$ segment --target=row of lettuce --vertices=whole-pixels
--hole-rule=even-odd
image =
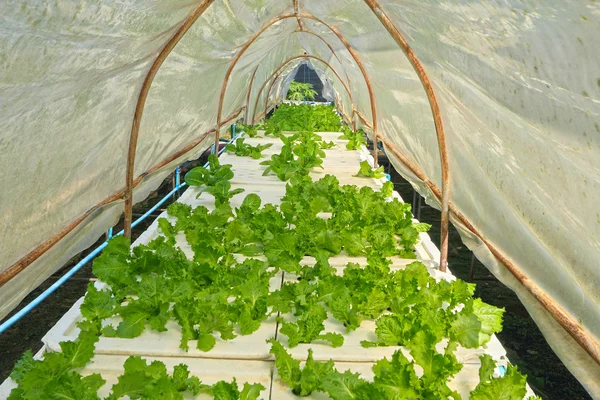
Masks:
[[[211,208],[175,203],[168,207],[169,219],[159,218],[160,237],[131,249],[129,239],[116,236],[93,264],[93,274],[105,284],[101,289],[90,283],[81,311],[80,333],[76,341],[60,343],[62,352],[44,354],[44,360],[34,360],[30,351],[17,363],[11,377],[19,386],[11,392],[10,400],[50,398],[98,399],[97,391],[106,383],[98,373],[83,377],[78,371],[91,361],[99,337],[136,338],[146,330],[165,332],[171,319],[181,326],[181,348],[188,352],[191,340],[200,351],[210,352],[219,338],[225,341],[253,333],[272,316],[276,314],[282,340],[270,340],[279,379],[300,397],[318,391],[327,393],[332,399],[460,399],[461,395],[447,385],[463,366],[456,356],[457,348],[475,349],[485,345],[502,327],[502,310],[473,297],[475,286],[460,280],[435,280],[424,265],[416,261],[401,269],[391,268],[391,257],[413,258],[419,234],[430,226],[412,221],[411,207],[392,197],[393,185],[388,181],[378,192],[367,186],[341,185],[331,174],[313,182],[309,171],[322,166],[327,150],[336,144],[324,141],[315,131],[343,131],[347,149],[356,149],[365,143],[362,133],[349,130],[330,106],[283,105],[264,126],[243,128],[248,137],[257,137],[260,129],[281,139],[281,150],[262,163],[265,175],[274,175],[288,184],[280,205],[262,204],[260,196],[250,193],[234,208],[230,199],[243,193],[243,188],[232,188],[233,170],[214,156],[209,157],[209,168],[196,167],[184,177],[199,195],[215,198]],[[163,363],[132,356],[125,361],[124,372],[113,386],[108,399],[183,399],[185,394],[209,393],[216,399],[255,399],[269,396],[262,384],[227,382],[205,385],[181,363],[170,374]],[[370,382],[349,371],[337,371],[334,361],[315,361],[310,349],[304,367],[285,350],[300,344],[320,343],[335,347],[344,346],[344,334],[326,331],[324,322],[330,317],[344,325],[347,334],[357,329],[365,319],[376,320],[376,341],[362,341],[362,347],[404,346],[411,359],[398,349],[390,360],[384,358],[373,365],[374,379]],[[524,399],[526,377],[511,365],[503,377],[494,377],[495,362],[489,355],[482,355],[478,386],[469,394],[472,399]],[[267,145],[252,146],[240,140],[226,149],[236,155],[260,159]],[[330,258],[341,254],[366,258],[366,266],[350,263],[340,271],[330,265]],[[177,245],[176,236],[182,234],[194,253],[190,260]],[[278,290],[270,290],[270,280],[282,271],[287,278]],[[362,164],[358,176],[380,176],[381,172]],[[108,319],[119,316],[121,322],[112,325]],[[435,345],[446,343],[441,353]]]

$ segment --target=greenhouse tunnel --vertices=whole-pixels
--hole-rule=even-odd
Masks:
[[[320,78],[318,73],[315,72],[315,67],[306,63],[299,66],[295,75],[293,76],[293,80],[301,83],[305,83],[310,84],[317,93],[315,97],[314,101],[321,102],[326,102],[335,100],[335,99],[323,97],[323,91],[324,87],[323,83]]]
[[[0,317],[4,318],[29,292],[113,227],[124,212],[126,236],[131,233],[132,206],[146,198],[179,164],[196,158],[217,141],[232,122],[256,123],[283,100],[298,69],[311,67],[324,85],[323,97],[334,102],[348,125],[363,129],[374,142],[375,161],[379,145],[392,164],[432,206],[442,211],[441,269],[446,268],[448,221],[460,232],[463,241],[498,279],[515,291],[557,355],[593,397],[600,399],[600,78],[597,41],[600,30],[600,2],[530,2],[350,0],[345,2],[308,0],[85,1],[77,4],[55,0],[0,3],[4,32],[0,35],[4,56],[0,61],[2,84],[0,203]]]

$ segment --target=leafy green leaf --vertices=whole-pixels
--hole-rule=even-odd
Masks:
[[[386,396],[386,398],[395,399],[418,399],[420,390],[420,382],[414,370],[413,364],[398,350],[393,355],[390,362],[385,358],[377,362],[373,367],[374,377],[374,383],[375,387],[381,390]]]
[[[330,343],[332,347],[336,348],[342,346],[344,342],[344,336],[338,333],[326,332],[328,333],[318,335],[315,339],[326,341]]]
[[[212,394],[215,400],[238,400],[240,395],[235,377],[231,383],[224,381],[220,381],[213,385],[212,390]]]
[[[300,396],[306,396],[315,391],[320,390],[322,381],[325,377],[333,372],[334,361],[330,360],[327,362],[318,362],[314,360],[312,349],[308,349],[308,353],[307,360],[304,367],[301,372],[300,379],[297,386],[293,390],[294,393]]]
[[[260,393],[266,388],[261,384],[257,383],[253,384],[245,383],[243,389],[240,393],[240,400],[257,400],[260,395]]]
[[[343,373],[336,371],[333,372],[322,379],[321,386],[333,399],[340,400],[354,400],[359,398],[358,390],[362,387],[370,386],[370,383],[360,378],[358,373],[353,373],[348,370]]]
[[[361,161],[360,166],[360,168],[358,172],[355,176],[362,177],[368,177],[372,178],[379,179],[383,178],[385,176],[384,167],[382,166],[374,170],[373,170],[368,162],[369,161]]]
[[[35,360],[33,358],[32,350],[28,349],[23,355],[16,364],[10,376],[16,383],[20,384],[23,380],[24,376],[30,372],[34,368],[35,364]]]
[[[97,290],[93,282],[88,284],[87,291],[84,301],[80,308],[83,317],[92,320],[102,320],[112,316],[117,303],[110,290]]]
[[[95,332],[82,330],[74,342],[69,341],[59,342],[64,357],[72,369],[78,368],[82,368],[90,361],[94,354],[95,346],[99,339]]]
[[[298,384],[301,375],[300,362],[292,358],[281,344],[274,339],[271,339],[266,342],[271,344],[270,353],[275,356],[275,363],[279,377],[284,383],[293,388]]]
[[[452,333],[454,338],[462,345],[467,348],[478,348],[483,340],[480,335],[482,324],[475,314],[460,314],[452,325]]]
[[[481,337],[480,344],[483,345],[487,343],[492,335],[502,330],[502,317],[504,313],[504,308],[500,308],[484,303],[481,299],[477,298],[473,300],[473,312],[477,317],[481,323]]]
[[[506,373],[503,377],[497,378],[492,378],[491,380],[481,381],[477,387],[471,392],[469,398],[472,400],[522,400],[526,394],[526,376],[519,373],[516,366],[509,365]]]
[[[491,356],[487,354],[484,354],[479,357],[481,364],[480,368],[479,373],[480,382],[484,382],[490,380],[490,378],[494,373],[496,367],[496,363]]]

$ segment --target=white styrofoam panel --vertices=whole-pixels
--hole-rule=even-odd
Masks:
[[[245,168],[233,171],[235,174],[232,180],[232,189],[239,187],[245,187],[246,191],[250,190],[249,185],[254,185],[263,190],[274,190],[271,186],[280,186],[285,194],[285,187],[287,183],[280,180],[275,174],[263,175],[266,166],[260,166],[260,168]],[[380,181],[371,178],[357,177],[352,176],[358,172],[358,168],[343,168],[326,168],[325,169],[315,168],[308,174],[314,180],[318,180],[329,174],[336,175],[340,185],[355,185],[359,187],[368,186],[378,191],[382,185]]]
[[[432,241],[429,235],[425,232],[421,232],[419,235],[420,243],[422,247],[428,255],[428,259],[435,260],[439,264],[440,256],[440,252],[436,245]]]
[[[347,141],[346,139],[340,138],[343,134],[342,132],[313,132],[317,134],[322,137],[323,140],[328,142],[333,141],[337,143],[346,143]],[[272,135],[265,136],[265,130],[257,130],[258,136],[259,134],[260,139],[275,139],[280,140]],[[287,136],[299,133],[299,131],[282,131],[281,133]]]
[[[328,318],[324,323],[325,329],[323,333],[330,332],[344,334],[344,345],[338,348],[333,348],[326,342],[318,341],[308,344],[300,344],[288,351],[296,358],[305,359],[308,349],[312,348],[314,352],[314,358],[318,360],[328,360],[354,362],[372,362],[391,355],[398,349],[402,349],[406,356],[410,358],[408,352],[400,346],[365,348],[359,343],[364,340],[371,341],[377,340],[375,319],[365,319],[355,331],[347,333],[346,328],[328,312]],[[490,355],[499,363],[506,365],[507,361],[506,352],[494,334],[485,348],[475,349],[467,349],[459,346],[456,354],[459,361],[465,363],[478,363],[480,355],[485,353]],[[434,269],[427,269],[436,280],[445,280],[452,281],[456,279],[453,275]],[[287,347],[288,343],[287,336],[278,332],[277,339]],[[284,282],[291,282],[297,280],[293,274],[285,273]],[[284,320],[292,322],[296,319],[292,314],[286,314],[281,316]],[[342,275],[344,266],[336,266],[336,275]],[[447,342],[443,341],[438,344],[438,351],[442,352]],[[391,270],[403,269],[405,265],[391,266]]]
[[[144,357],[147,363],[157,360],[164,363],[168,372],[172,373],[175,366],[182,363],[188,365],[190,374],[199,378],[202,383],[212,385],[222,380],[231,382],[235,377],[240,391],[241,391],[245,382],[262,384],[265,388],[261,393],[260,399],[268,399],[270,391],[273,363],[266,361],[230,360],[208,359],[188,359],[182,360],[177,358],[163,357],[154,357],[148,358]],[[84,376],[99,373],[106,382],[98,391],[98,395],[102,398],[108,396],[113,385],[118,382],[118,377],[123,374],[123,366],[128,356],[112,355],[96,355],[86,367],[78,371]],[[0,399],[5,399],[16,384],[8,378],[0,388]],[[188,393],[185,399],[204,400],[213,399],[212,395],[206,394],[201,394],[194,396]]]
[[[277,326],[274,314],[263,323],[257,331],[249,335],[240,335],[237,327],[234,332],[239,335],[233,340],[222,340],[215,332],[216,343],[215,347],[207,352],[196,349],[196,340],[189,340],[189,351],[185,351],[179,348],[181,337],[181,329],[175,320],[171,320],[166,324],[168,331],[158,332],[147,329],[138,337],[131,339],[121,338],[101,337],[96,346],[96,354],[153,356],[161,357],[200,358],[210,358],[256,360],[269,359],[269,346],[265,340],[275,337]],[[60,341],[74,341],[80,332],[76,324],[82,319],[80,308],[84,298],[80,298],[74,305],[42,339],[47,348],[53,351],[60,351]],[[103,325],[110,324],[116,326],[121,318],[115,317],[104,321]]]
[[[328,360],[352,362],[373,362],[385,357],[389,357],[397,350],[402,350],[405,355],[410,358],[409,352],[402,346],[363,348],[360,343],[362,340],[373,341],[378,340],[375,331],[376,325],[375,320],[367,319],[363,320],[360,327],[347,334],[344,325],[330,316],[324,323],[325,329],[323,333],[330,332],[344,334],[344,345],[335,349],[326,342],[318,341],[308,344],[301,344],[288,350],[294,358],[305,359],[307,355],[308,349],[313,349],[315,360]],[[483,354],[489,354],[498,362],[507,365],[506,353],[495,334],[485,348],[473,349],[466,349],[460,346],[455,353],[459,362],[472,364],[479,363],[479,356]],[[288,345],[287,336],[279,333],[277,338],[287,349]],[[282,319],[293,322],[295,318],[290,314],[285,314]],[[447,342],[443,341],[438,344],[438,351],[442,352]]]
[[[271,184],[267,184],[258,186],[250,187],[246,184],[238,183],[236,182],[231,184],[231,190],[244,187],[245,191],[231,198],[230,203],[232,208],[239,208],[246,197],[250,194],[258,194],[261,198],[261,205],[270,204],[278,205],[285,194],[285,186]],[[185,192],[190,192],[189,196],[180,201],[195,208],[196,207],[203,206],[210,210],[215,210],[214,197],[207,193],[202,193],[197,199],[198,190],[195,188],[190,188]]]
[[[395,269],[403,268],[407,265],[413,262],[418,261],[425,265],[435,277],[446,277],[451,280],[456,278],[450,274],[441,272],[442,271],[437,270],[437,263],[431,260],[413,259],[408,259],[397,257],[391,257],[392,264],[390,266],[392,269],[397,268]],[[332,267],[341,268],[345,267],[349,263],[355,263],[364,266],[368,265],[366,257],[352,257],[341,254],[343,255],[334,256],[329,258],[329,262]],[[305,256],[300,262],[300,266],[310,266],[315,265],[316,261],[314,257],[310,256]],[[240,262],[249,257],[244,256],[240,254],[234,254],[235,258]],[[265,261],[266,257],[262,255],[250,257]]]
[[[479,381],[478,371],[480,366],[476,364],[465,364],[460,372],[449,382],[448,386],[459,393],[463,399],[468,399],[471,391],[478,385]],[[373,382],[374,374],[372,370],[373,363],[358,363],[336,362],[334,367],[340,372],[350,371],[353,373],[359,373],[362,379]],[[275,367],[272,384],[271,399],[276,400],[289,400],[298,398],[299,397],[292,393],[291,389],[280,380]],[[326,400],[331,399],[325,392],[315,392],[303,399],[312,400]],[[526,398],[533,397],[534,393],[527,384],[527,393]],[[417,375],[423,374],[416,368],[415,368]],[[300,366],[304,366],[303,362]]]
[[[330,257],[329,262],[332,267],[345,267],[349,263],[355,263],[364,266],[367,264],[367,257],[353,257],[341,254],[341,255]],[[391,262],[390,268],[402,268],[411,263],[417,261],[421,262],[429,269],[437,268],[437,263],[431,260],[423,259],[408,259],[395,256],[389,258]],[[313,265],[317,262],[314,257],[307,256],[301,261],[301,265]]]
[[[181,337],[181,328],[175,320],[170,320],[167,324],[168,331],[164,332],[151,331],[148,327],[139,337],[133,339],[101,337],[96,347],[96,354],[123,354],[190,357],[240,359],[269,359],[268,347],[265,340],[275,337],[277,327],[276,316],[272,316],[265,320],[257,331],[249,335],[241,335],[237,326],[234,332],[239,336],[232,340],[222,340],[215,332],[216,346],[207,353],[196,349],[196,340],[189,341],[189,352],[179,349]],[[80,334],[76,324],[83,319],[80,309],[85,297],[81,297],[71,308],[43,338],[42,340],[49,349],[55,351],[59,350],[61,341],[73,340]],[[281,286],[283,273],[279,272],[269,280],[270,291],[277,291]],[[103,321],[103,325],[111,324],[116,327],[121,320],[118,316]],[[104,284],[96,281],[96,285],[100,290]]]
[[[9,377],[0,385],[0,399],[6,399],[9,397],[10,393],[13,389],[17,387],[16,383]]]

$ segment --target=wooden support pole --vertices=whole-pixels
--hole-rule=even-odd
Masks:
[[[132,124],[129,143],[127,160],[126,179],[124,198],[125,202],[124,207],[124,235],[131,238],[131,232],[133,201],[133,187],[135,159],[140,126],[146,100],[153,81],[158,71],[167,57],[184,35],[213,2],[215,0],[204,0],[191,14],[165,45],[153,63],[148,72],[142,85],[138,98]]]
[[[447,267],[448,247],[449,202],[450,200],[450,181],[448,155],[442,116],[433,87],[421,63],[399,30],[379,5],[377,0],[364,0],[399,46],[409,60],[421,82],[427,96],[433,116],[438,144],[441,165],[442,183],[442,199],[440,261],[440,270],[445,271]]]

